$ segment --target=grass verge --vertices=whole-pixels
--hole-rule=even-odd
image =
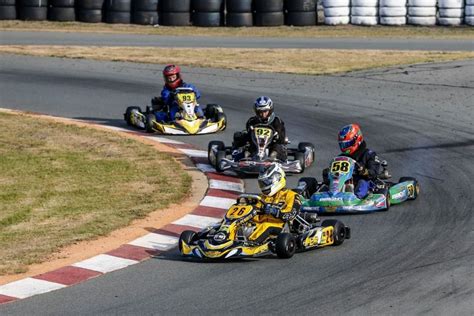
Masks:
[[[166,207],[183,199],[191,187],[191,178],[170,155],[158,152],[152,147],[116,134],[27,116],[0,112],[0,206],[0,275],[25,272],[28,265],[44,261],[59,248],[84,240],[106,235],[113,230],[128,225],[132,220],[145,217],[149,212]]]
[[[175,27],[161,26],[157,27],[136,25],[108,24],[101,23],[97,24],[74,22],[55,22],[43,21],[39,22],[29,21],[0,21],[0,30],[25,31],[48,31],[71,32],[116,33],[132,34],[186,36],[218,36],[241,37],[288,37],[319,38],[363,38],[367,37],[390,38],[415,38],[448,39],[474,39],[474,28],[469,26],[451,27],[438,27],[404,26],[397,27],[375,26],[370,27],[349,25],[331,26],[322,25],[303,27],[282,26],[278,27],[242,27],[238,28],[224,27],[213,28],[195,27]]]
[[[8,53],[37,56],[100,60],[106,61],[136,62],[161,64],[174,63],[196,67],[251,70],[265,72],[271,72],[318,75],[401,65],[470,59],[474,59],[474,52],[398,51],[374,50],[338,50],[316,49],[241,49],[219,48],[195,48],[191,49],[143,47],[96,47],[74,46],[8,46],[0,46],[0,53]]]

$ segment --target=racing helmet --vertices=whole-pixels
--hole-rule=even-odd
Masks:
[[[275,117],[274,111],[274,107],[273,102],[269,97],[265,96],[260,96],[262,97],[257,98],[254,105],[254,108],[256,115],[262,123],[269,124],[271,124]]]
[[[263,194],[269,196],[273,196],[286,186],[286,177],[285,173],[281,167],[279,163],[275,163],[261,172],[260,173],[258,179],[258,183],[259,187]]]
[[[350,124],[343,127],[340,131],[338,135],[338,141],[340,149],[343,153],[351,155],[357,150],[364,139],[360,128],[358,124]]]
[[[164,81],[166,86],[172,89],[175,89],[181,85],[182,81],[180,73],[181,70],[179,66],[171,64],[165,67],[163,71],[163,75]]]

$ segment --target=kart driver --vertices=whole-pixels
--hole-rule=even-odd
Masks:
[[[275,163],[260,173],[258,179],[258,184],[262,193],[261,197],[266,204],[264,211],[265,214],[255,216],[253,220],[257,223],[272,222],[276,223],[287,222],[291,222],[299,212],[301,205],[300,198],[298,194],[290,189],[286,188],[286,178],[285,173],[279,163]],[[253,234],[258,237],[257,242],[262,242],[271,234],[278,234],[282,230],[273,226],[267,226],[266,231],[262,232],[256,231]],[[263,225],[257,225],[258,229],[265,229]]]
[[[251,140],[251,132],[254,126],[258,124],[263,124],[271,126],[277,133],[272,143],[269,147],[270,157],[285,161],[287,160],[286,139],[286,132],[284,123],[274,112],[274,105],[272,100],[266,96],[262,96],[257,98],[254,104],[254,110],[256,115],[249,119],[246,124],[246,130],[242,132],[236,132],[234,135],[233,149],[234,147],[233,156],[234,160],[237,161],[245,157],[245,153],[243,148],[246,144],[250,144],[250,154],[254,155],[257,149]]]
[[[357,162],[358,168],[354,173],[354,182],[356,185],[354,193],[359,199],[365,198],[368,194],[370,189],[373,189],[374,185],[373,181],[383,170],[381,163],[375,152],[367,148],[366,142],[365,142],[360,128],[358,124],[350,124],[343,127],[338,134],[338,140],[340,149],[342,152],[341,156],[346,156],[352,158]]]
[[[161,97],[154,97],[151,102],[154,110],[157,121],[164,122],[169,120],[172,121],[182,118],[179,112],[179,107],[177,103],[174,99],[174,93],[177,88],[192,88],[196,95],[196,99],[200,99],[200,92],[194,85],[184,82],[180,74],[181,70],[179,66],[170,64],[165,67],[163,71],[163,76],[165,84],[161,92]],[[204,118],[204,113],[200,106],[196,105],[195,110],[196,116],[199,118]],[[167,112],[165,107],[169,107],[169,118]]]

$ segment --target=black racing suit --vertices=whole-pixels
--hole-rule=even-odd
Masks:
[[[251,155],[254,155],[256,152],[256,147],[251,140],[252,127],[260,124],[269,125],[278,133],[269,147],[270,157],[274,157],[280,160],[285,161],[287,160],[286,139],[286,132],[284,122],[277,116],[274,117],[270,124],[266,124],[262,122],[258,116],[254,116],[249,119],[246,124],[246,131],[242,132],[238,132],[234,134],[234,141],[233,145],[234,149],[245,146],[246,144],[250,144],[249,150]]]

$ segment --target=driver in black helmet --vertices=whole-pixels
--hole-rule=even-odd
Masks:
[[[275,131],[277,133],[272,143],[269,147],[270,157],[285,161],[287,160],[286,139],[286,133],[284,123],[279,117],[275,115],[273,102],[268,96],[262,96],[257,98],[254,104],[255,115],[248,120],[246,124],[246,131],[240,132],[236,132],[234,135],[233,150],[233,158],[237,161],[245,157],[245,153],[243,147],[250,142],[250,154],[254,155],[256,151],[255,145],[252,143],[250,138],[251,132],[254,126],[260,124],[270,125]]]

